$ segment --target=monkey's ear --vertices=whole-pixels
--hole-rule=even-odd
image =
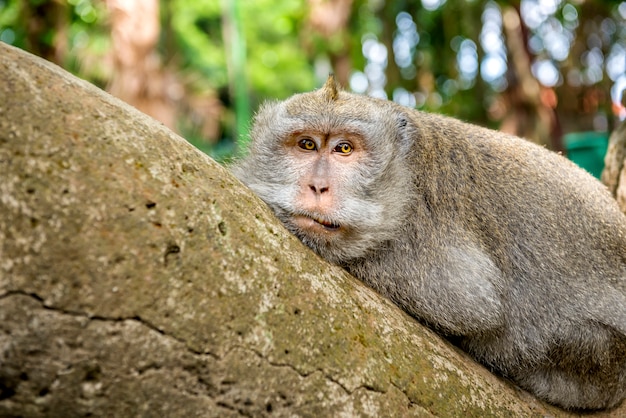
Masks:
[[[417,130],[414,124],[408,116],[401,113],[397,119],[397,127],[399,140],[401,149],[403,153],[408,153],[415,138],[417,134]]]
[[[326,82],[321,90],[323,94],[327,99],[329,101],[334,101],[337,99],[339,91],[342,89],[336,80],[333,73],[330,73]]]

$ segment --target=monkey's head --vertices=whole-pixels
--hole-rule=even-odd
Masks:
[[[282,102],[266,103],[256,115],[251,135],[252,141],[248,156],[234,165],[233,172],[268,204],[290,231],[325,258],[338,263],[360,257],[398,234],[406,216],[406,207],[413,183],[407,161],[415,130],[408,114],[399,106],[391,102],[348,93],[341,90],[331,75],[322,90],[296,95]]]

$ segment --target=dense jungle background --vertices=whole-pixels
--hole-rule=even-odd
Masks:
[[[330,71],[350,90],[388,99],[419,109],[448,114],[471,122],[523,136],[558,151],[571,152],[577,139],[600,141],[600,154],[605,151],[608,134],[626,114],[622,95],[626,85],[626,2],[603,0],[522,0],[518,1],[470,0],[202,0],[0,0],[0,40],[40,55],[103,88],[161,121],[221,162],[231,157],[246,138],[252,115],[263,100],[278,99],[321,86]]]

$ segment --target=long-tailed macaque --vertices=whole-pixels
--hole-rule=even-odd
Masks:
[[[601,183],[563,157],[521,139],[437,115],[420,112],[386,101],[344,92],[331,77],[322,89],[264,105],[255,118],[250,153],[232,166],[234,173],[269,205],[286,227],[322,257],[339,265],[460,346],[492,370],[511,379],[540,398],[567,409],[598,409],[616,407],[626,395],[626,219]]]

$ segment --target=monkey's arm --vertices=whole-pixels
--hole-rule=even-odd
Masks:
[[[464,336],[496,329],[504,325],[503,286],[502,274],[486,252],[472,243],[444,241],[436,238],[427,239],[423,235],[418,243],[416,239],[413,248],[391,241],[389,251],[381,251],[345,266],[353,274],[390,298],[412,315],[425,321],[438,330],[448,335]],[[429,258],[419,256],[422,250],[429,252]]]

